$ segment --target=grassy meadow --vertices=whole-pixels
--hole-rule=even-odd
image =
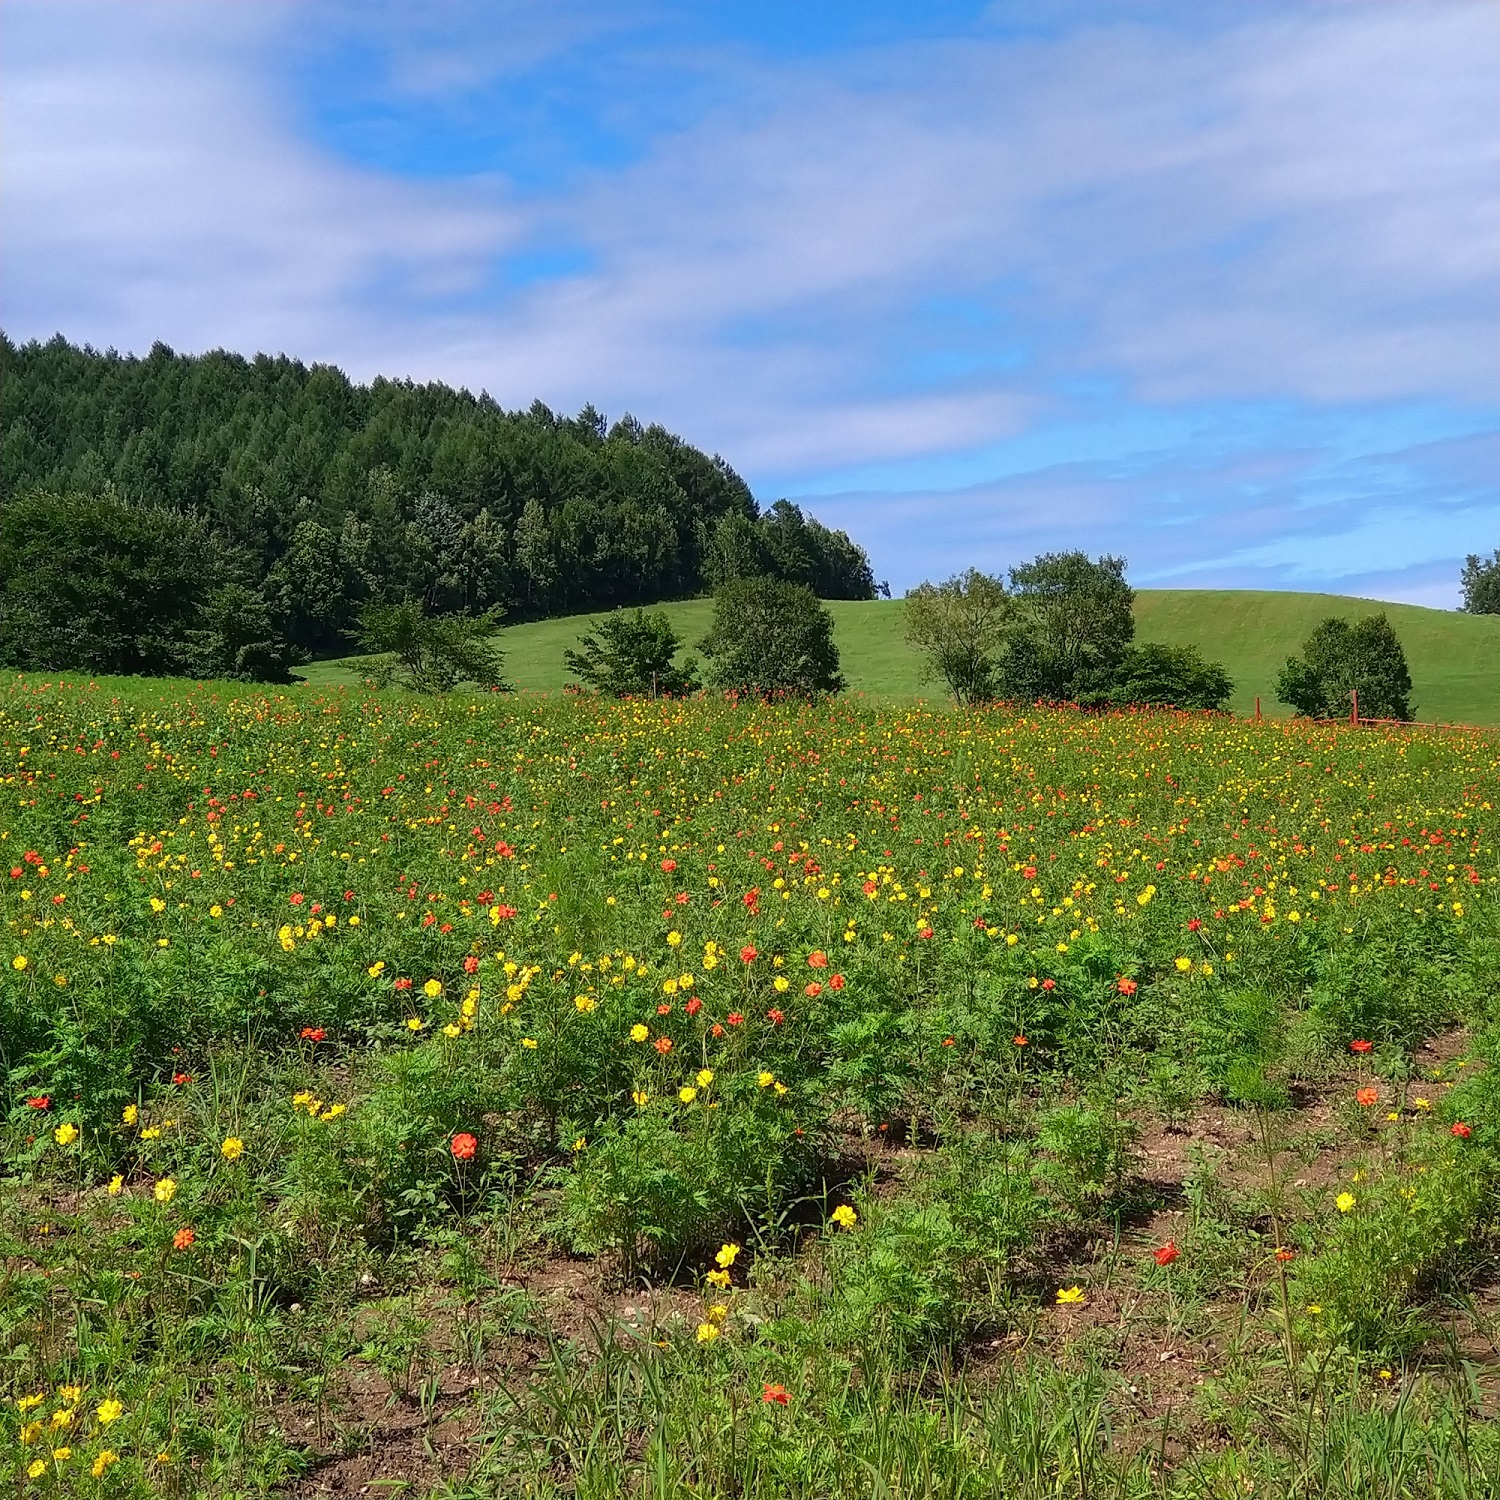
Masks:
[[[1198,647],[1208,659],[1224,661],[1237,687],[1230,707],[1238,714],[1252,715],[1258,695],[1264,715],[1285,716],[1291,711],[1275,701],[1275,677],[1288,656],[1297,653],[1310,631],[1329,614],[1356,618],[1383,610],[1389,615],[1406,651],[1413,679],[1415,715],[1425,722],[1500,725],[1500,618],[1329,595],[1259,591],[1145,590],[1137,592],[1137,640]],[[883,702],[942,698],[942,686],[926,675],[921,661],[904,642],[900,601],[830,601],[836,637],[850,691]],[[520,624],[503,630],[509,681],[528,692],[560,690],[569,679],[562,656],[601,615],[583,615]],[[663,605],[679,634],[692,645],[708,630],[712,602],[700,599]],[[347,659],[310,664],[299,672],[314,685],[356,684],[358,669]]]
[[[1167,714],[965,713],[841,700],[814,707],[413,696],[340,690],[18,678],[0,694],[0,822],[7,936],[0,958],[0,1453],[17,1494],[88,1496],[972,1497],[1492,1497],[1500,1474],[1500,1324],[1495,1227],[1500,1155],[1495,739]]]

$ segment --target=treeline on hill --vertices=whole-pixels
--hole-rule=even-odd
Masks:
[[[591,406],[569,419],[538,403],[522,412],[444,385],[382,380],[358,386],[336,368],[265,356],[180,355],[158,343],[144,359],[80,348],[61,339],[18,346],[0,334],[0,659],[12,666],[104,672],[173,672],[274,679],[307,655],[345,652],[363,611],[413,600],[433,615],[543,617],[696,595],[742,578],[765,576],[804,586],[823,598],[872,598],[876,588],[864,550],[782,500],[763,511],[734,469],[663,429],[625,417],[611,425]]]
[[[973,569],[939,584],[925,582],[905,595],[907,640],[960,704],[1002,700],[1072,702],[1085,707],[1170,706],[1182,709],[1224,710],[1234,686],[1222,664],[1205,660],[1194,647],[1134,642],[1134,592],[1125,579],[1125,559],[1072,552],[1043,554],[1008,571],[1008,580]],[[1369,718],[1410,719],[1412,684],[1403,648],[1384,613],[1354,622],[1333,616],[1321,622],[1304,643],[1301,656],[1288,659],[1277,679],[1278,698],[1303,716],[1336,719],[1352,712]]]

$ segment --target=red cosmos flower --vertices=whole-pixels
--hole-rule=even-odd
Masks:
[[[1379,1099],[1379,1090],[1373,1086],[1365,1086],[1356,1091],[1355,1097],[1358,1104],[1362,1106],[1371,1106],[1377,1103]]]
[[[837,991],[844,990],[846,983],[845,977],[840,973],[836,973],[830,978],[828,987],[832,990]]]
[[[973,925],[976,930],[985,930],[987,926],[985,919],[981,917],[974,920]]]
[[[952,1036],[948,1036],[943,1040],[942,1045],[945,1047],[951,1047],[955,1045],[955,1040]]]
[[[1364,1054],[1369,1053],[1372,1049],[1373,1045],[1370,1041],[1363,1039],[1354,1039],[1349,1044],[1349,1049],[1356,1054]]]
[[[1451,1134],[1460,1139],[1467,1139],[1471,1137],[1472,1133],[1471,1127],[1467,1124],[1461,1121],[1455,1123],[1451,1128]]]
[[[1023,1034],[1017,1034],[1013,1039],[1013,1044],[1018,1047],[1023,1047],[1029,1045],[1029,1039]]]
[[[1117,989],[1119,993],[1128,996],[1136,993],[1138,986],[1137,982],[1130,978],[1122,976],[1117,980]]]
[[[508,920],[515,917],[517,909],[511,906],[503,904],[498,904],[493,909],[499,918]]]
[[[463,960],[463,968],[466,974],[474,974],[479,969],[479,960],[477,956],[469,955]]]
[[[702,1003],[701,999],[695,996],[688,1001],[685,1007],[686,1012],[690,1016],[694,1016],[702,1009]]]
[[[26,1102],[29,1108],[39,1111],[44,1111],[50,1108],[50,1096],[44,1095],[38,1096],[28,1097]]]
[[[816,950],[808,956],[807,962],[810,967],[817,968],[826,968],[828,965],[828,960],[826,954],[820,950]]]
[[[294,892],[289,896],[290,904],[296,906],[300,906],[306,899],[303,893],[299,892]]]
[[[918,937],[922,939],[929,939],[934,936],[934,929],[929,926],[924,926],[918,930]]]
[[[1294,1260],[1296,1253],[1292,1250],[1285,1247],[1278,1247],[1274,1254],[1277,1261],[1285,1263]]]
[[[1202,924],[1201,919],[1195,917],[1189,921],[1188,926],[1189,931],[1194,932],[1201,930]]]
[[[192,1075],[187,1073],[177,1072],[172,1075],[172,1083],[177,1086],[182,1086],[192,1082]]]
[[[663,859],[660,863],[661,870],[665,873],[671,873],[675,871],[677,867],[676,861],[671,859]]]
[[[1024,878],[1029,880],[1035,878],[1037,871],[1035,865],[1028,865],[1023,868],[1022,873]]]
[[[821,995],[823,987],[820,983],[815,981],[808,984],[805,988],[804,993],[811,998],[815,998]]]
[[[10,874],[12,879],[16,879],[21,877],[23,873],[23,868],[20,866],[16,866],[11,869]]]
[[[300,1034],[301,1039],[316,1042],[322,1042],[326,1037],[326,1032],[324,1028],[304,1027]]]
[[[767,1013],[767,1019],[774,1025],[779,1025],[785,1020],[784,1014],[779,1008],[772,1008]]]
[[[740,951],[740,957],[743,963],[750,964],[754,962],[758,956],[758,950],[754,947],[750,945],[745,945]]]
[[[175,1233],[173,1241],[174,1250],[182,1251],[188,1249],[195,1241],[195,1232],[190,1226],[184,1226]]]
[[[878,887],[875,881],[868,880],[863,883],[862,890],[866,896],[872,896],[877,893]]]
[[[1050,977],[1042,981],[1041,987],[1045,990],[1049,991],[1055,989],[1056,985],[1056,981]]]
[[[724,1028],[722,1024],[718,1023],[714,1023],[710,1029],[710,1034],[715,1038],[721,1038],[724,1034]]]
[[[790,1394],[784,1385],[777,1383],[763,1383],[762,1404],[779,1404],[783,1406],[789,1405]]]
[[[688,892],[684,891],[676,894],[674,898],[675,904],[679,905],[685,905],[690,903],[690,896]]]
[[[1165,1267],[1169,1265],[1178,1258],[1180,1253],[1174,1242],[1170,1240],[1153,1251],[1153,1256],[1158,1266]]]
[[[455,1159],[462,1161],[471,1160],[476,1154],[478,1141],[471,1133],[461,1132],[453,1136],[450,1148]]]
[[[393,984],[393,988],[398,991],[406,991],[412,989],[412,979],[405,977],[401,977],[394,980]]]
[[[671,1013],[672,1005],[666,1002],[662,1002],[657,1007],[657,1015],[666,1015]]]
[[[657,1038],[653,1045],[656,1051],[660,1054],[664,1056],[670,1052],[673,1047],[673,1043],[671,1039],[663,1036]]]
[[[746,892],[742,898],[742,903],[754,913],[758,908],[759,888],[752,888]]]
[[[343,899],[345,902],[349,902],[353,900],[355,896],[355,892],[351,890],[346,890],[343,894]]]
[[[729,1013],[726,1017],[726,1024],[732,1027],[737,1027],[743,1023],[744,1017],[742,1013],[736,1011]]]

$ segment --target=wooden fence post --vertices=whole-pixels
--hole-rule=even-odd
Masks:
[[[1356,687],[1351,690],[1351,724],[1357,727],[1360,721],[1359,716],[1358,691]]]

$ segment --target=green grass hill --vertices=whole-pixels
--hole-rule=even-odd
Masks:
[[[1287,713],[1274,701],[1277,670],[1320,620],[1330,615],[1358,617],[1384,609],[1403,643],[1414,683],[1413,704],[1419,720],[1500,725],[1500,616],[1482,616],[1326,594],[1227,590],[1144,590],[1136,596],[1137,640],[1196,646],[1206,657],[1224,662],[1237,686],[1232,705],[1238,713],[1251,714],[1259,696],[1263,714]],[[830,603],[849,690],[880,699],[939,698],[942,685],[924,677],[923,665],[904,643],[900,601]],[[578,615],[516,625],[504,631],[507,677],[519,690],[558,690],[569,680],[561,656],[602,615]],[[663,605],[680,634],[694,644],[709,627],[711,601],[700,599]],[[358,674],[351,658],[313,663],[301,673],[313,683],[355,682]]]

